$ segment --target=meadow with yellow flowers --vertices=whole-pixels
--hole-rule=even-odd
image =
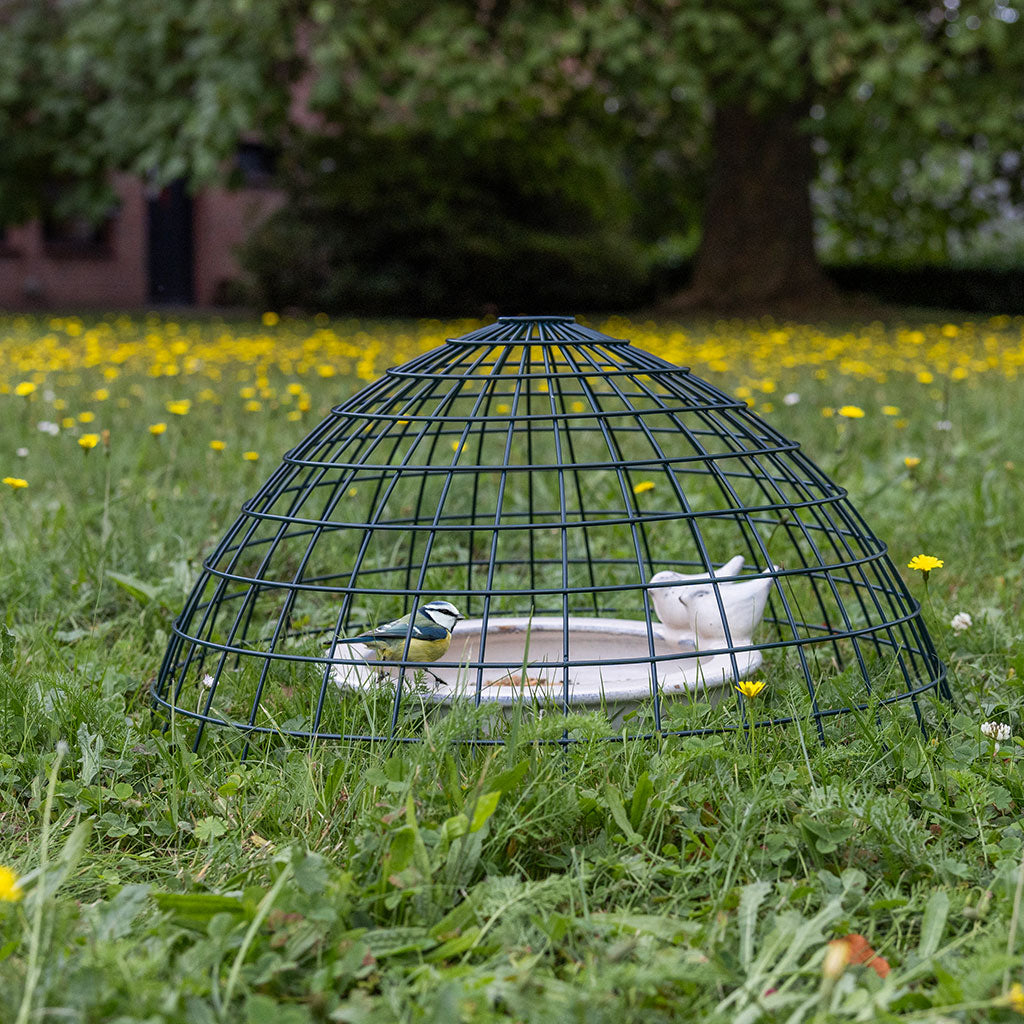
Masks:
[[[152,315],[0,316],[0,1020],[176,1024],[437,1021],[1010,1021],[1024,1016],[1024,698],[1024,415],[1024,318],[916,318],[885,323],[651,322],[594,319],[591,325],[682,365],[748,403],[842,484],[906,577],[950,672],[957,703],[926,736],[905,707],[855,724],[840,742],[820,747],[797,728],[655,743],[581,745],[568,754],[531,744],[530,725],[508,746],[481,751],[452,746],[445,719],[420,744],[364,749],[281,740],[254,746],[243,762],[236,746],[208,733],[201,751],[153,716],[149,688],[201,560],[281,458],[337,404],[391,367],[477,326],[474,322],[360,322],[266,314],[247,322]],[[745,680],[747,701],[768,700],[763,680]]]

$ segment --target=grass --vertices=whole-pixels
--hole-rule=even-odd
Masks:
[[[197,756],[182,722],[164,734],[152,715],[147,691],[200,563],[277,462],[337,402],[393,364],[467,325],[197,321],[15,317],[0,320],[0,475],[28,482],[0,492],[0,863],[17,873],[22,898],[0,902],[0,1021],[106,1022],[547,1021],[1011,1021],[1024,1010],[1021,907],[1024,888],[1024,751],[1015,737],[995,748],[978,726],[997,719],[1021,736],[1024,424],[1018,412],[1022,322],[1007,320],[894,325],[614,324],[608,330],[634,339],[745,398],[843,485],[900,566],[922,551],[946,560],[928,579],[904,570],[952,676],[958,703],[926,737],[906,707],[849,719],[826,747],[805,727],[664,743],[609,744],[593,738],[564,753],[531,743],[551,723],[523,720],[503,748],[469,750],[448,742],[467,726],[460,713],[429,721],[420,744],[355,746],[277,741],[254,746],[243,763],[235,735],[211,734]],[[970,612],[972,628],[957,634],[948,625],[955,612]],[[711,713],[698,705],[673,711],[684,722]],[[863,419],[837,415],[848,404],[865,411]]]

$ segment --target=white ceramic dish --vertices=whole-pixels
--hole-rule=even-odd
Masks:
[[[652,696],[650,654],[647,624],[642,620],[535,617],[492,618],[488,621],[484,668],[479,667],[482,619],[470,619],[457,624],[445,660],[427,666],[425,700],[446,704],[458,698],[476,700],[478,684],[480,701],[507,706],[523,703],[560,706],[565,692],[564,643],[567,626],[569,655],[568,704],[589,708],[633,705]],[[654,655],[668,659],[656,662],[658,683],[662,695],[693,693],[709,695],[734,679],[748,678],[761,664],[762,655],[756,649],[731,655],[704,656],[689,641],[669,642],[659,624],[653,624]],[[336,645],[330,656],[358,662],[332,666],[333,681],[341,688],[357,690],[369,687],[378,673],[373,652],[364,645]]]

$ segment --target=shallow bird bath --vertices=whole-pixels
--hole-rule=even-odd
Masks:
[[[713,699],[728,681],[744,678],[760,666],[763,654],[755,649],[730,653],[701,654],[692,642],[673,643],[665,639],[661,625],[652,624],[650,638],[646,621],[604,618],[540,616],[536,617],[490,617],[486,627],[486,662],[481,663],[480,646],[483,619],[470,619],[457,624],[446,659],[427,666],[425,700],[446,704],[456,699],[476,700],[505,707],[523,704],[562,708],[568,678],[568,704],[581,710],[603,709],[614,718],[652,697],[652,664],[657,675],[659,693],[665,696],[694,694]],[[332,657],[361,658],[365,664],[334,664],[332,672],[335,683],[344,689],[360,689],[370,686],[378,672],[398,669],[377,668],[372,650],[361,645],[337,645]],[[564,655],[566,635],[570,653]]]

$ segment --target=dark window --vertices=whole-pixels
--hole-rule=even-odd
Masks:
[[[62,183],[53,183],[47,190],[47,202],[42,218],[42,230],[45,255],[53,258],[86,259],[104,259],[112,256],[112,232],[115,210],[111,211],[98,221],[81,215],[65,212],[67,195],[72,191],[69,185]]]
[[[271,188],[275,183],[277,152],[266,144],[255,142],[243,142],[237,147],[235,162],[235,171],[238,185],[250,188]]]
[[[60,179],[49,183],[46,188],[45,205],[41,219],[43,230],[43,253],[54,259],[108,259],[114,255],[114,219],[117,214],[117,207],[112,205],[100,219],[76,213],[75,200],[81,200],[83,194],[77,182]]]
[[[0,225],[0,258],[15,258],[21,255],[20,251],[11,241],[8,228],[4,226]]]

